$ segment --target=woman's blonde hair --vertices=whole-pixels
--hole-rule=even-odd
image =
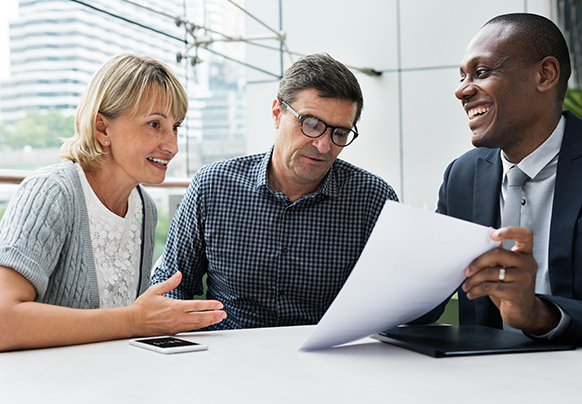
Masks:
[[[93,167],[102,160],[103,148],[96,138],[96,119],[99,112],[111,121],[128,111],[134,117],[139,111],[153,108],[155,102],[159,100],[164,109],[169,109],[178,122],[185,118],[188,107],[188,102],[186,93],[176,77],[165,64],[151,57],[128,54],[120,54],[112,58],[101,66],[99,70],[95,73],[85,90],[76,111],[75,120],[75,133],[71,138],[65,139],[59,154],[62,161],[70,160],[88,167]]]

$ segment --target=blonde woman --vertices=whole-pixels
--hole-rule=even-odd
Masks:
[[[124,54],[110,59],[95,74],[84,93],[77,110],[74,136],[66,140],[61,149],[62,163],[39,170],[25,179],[12,199],[0,224],[0,351],[67,345],[141,336],[172,334],[208,326],[221,321],[226,315],[218,301],[178,301],[162,296],[180,284],[180,273],[163,283],[148,289],[154,244],[157,212],[153,201],[140,184],[157,184],[164,180],[168,164],[177,152],[177,131],[187,112],[187,97],[181,85],[168,67],[153,58]]]

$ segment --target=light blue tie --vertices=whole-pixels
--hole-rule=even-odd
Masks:
[[[502,217],[502,227],[511,226],[520,226],[522,200],[523,194],[522,186],[529,177],[524,173],[515,165],[507,171],[508,185],[508,190],[505,201]],[[503,242],[505,249],[511,249],[516,243],[512,240],[504,240]],[[508,324],[503,323],[503,329],[510,332],[521,333],[521,331],[507,325]]]
[[[529,177],[515,165],[507,171],[508,187],[508,191],[505,200],[501,224],[502,227],[511,226],[520,226],[520,221],[522,201],[523,192],[522,191],[522,186]],[[504,244],[505,248],[510,249],[516,244],[511,240],[504,240]]]

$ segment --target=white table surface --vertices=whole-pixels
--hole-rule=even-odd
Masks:
[[[314,328],[310,326],[195,333],[183,334],[183,338],[209,345],[209,351],[165,355],[132,346],[125,340],[59,348],[0,353],[0,404],[23,403],[278,403],[544,403],[579,402],[582,398],[582,350],[441,358],[433,358],[371,339],[364,339],[345,346],[319,351],[299,352],[298,348]]]

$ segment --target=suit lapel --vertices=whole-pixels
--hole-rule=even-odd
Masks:
[[[568,298],[573,298],[573,252],[573,244],[575,235],[576,225],[582,205],[582,187],[580,183],[582,179],[582,121],[569,111],[565,111],[566,126],[558,160],[550,235],[549,255],[550,281],[553,295],[558,295]]]
[[[484,226],[498,227],[500,222],[499,217],[499,196],[501,184],[502,167],[499,149],[493,149],[483,158],[478,159],[475,171],[473,206],[473,221]]]
[[[484,226],[498,227],[500,222],[499,205],[499,196],[501,184],[502,168],[499,149],[492,149],[485,157],[478,160],[475,170],[474,184],[473,193],[473,221]],[[489,297],[482,297],[475,300],[476,319],[481,319],[482,324],[492,327],[501,328],[502,324],[501,317],[498,309],[491,301]]]

